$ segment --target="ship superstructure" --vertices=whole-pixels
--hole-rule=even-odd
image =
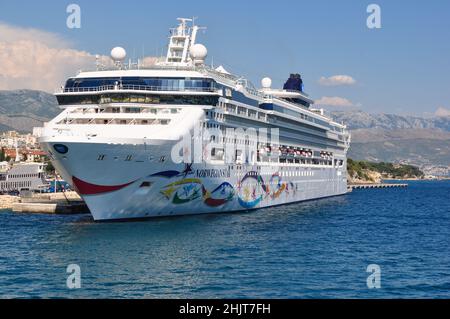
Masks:
[[[167,55],[164,60],[151,67],[143,67],[138,64],[124,63],[125,51],[116,47],[112,52],[115,67],[80,73],[69,79],[56,96],[63,112],[42,128],[40,140],[58,171],[76,189],[86,202],[95,220],[125,219],[188,214],[240,211],[344,194],[347,190],[346,171],[346,154],[351,140],[345,126],[324,115],[323,111],[312,108],[313,100],[299,87],[274,89],[269,78],[262,79],[262,88],[258,89],[246,79],[229,73],[223,67],[213,68],[205,64],[207,49],[196,41],[198,27],[189,19],[180,19],[180,25],[171,31]],[[191,136],[192,145],[203,146],[212,141],[216,143],[214,147],[203,149],[199,156],[191,154],[195,148],[181,148],[180,157],[191,160],[174,161],[174,150],[186,136]],[[249,133],[249,128],[268,132],[268,139],[256,139]],[[220,143],[234,146],[231,162]],[[213,132],[206,141],[197,133],[199,128]],[[231,130],[247,130],[242,138],[227,134]]]

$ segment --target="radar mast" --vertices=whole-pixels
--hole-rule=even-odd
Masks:
[[[178,18],[179,23],[178,27],[170,30],[169,44],[165,62],[167,64],[183,66],[190,65],[194,62],[190,56],[190,48],[195,45],[198,30],[205,29],[195,25],[193,18]],[[192,23],[192,26],[188,26],[188,23]]]

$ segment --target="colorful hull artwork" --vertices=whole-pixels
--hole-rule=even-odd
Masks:
[[[185,204],[189,202],[197,200],[201,198],[206,206],[213,207],[220,207],[233,200],[237,194],[237,199],[242,208],[249,209],[254,208],[262,201],[267,198],[274,200],[280,197],[283,192],[287,194],[295,194],[294,184],[282,182],[281,176],[277,173],[273,174],[270,179],[270,185],[274,185],[271,190],[261,175],[254,171],[248,172],[238,183],[236,189],[228,182],[224,182],[211,191],[208,191],[200,178],[186,178],[185,174],[181,173],[176,174],[176,171],[160,172],[152,175],[152,177],[165,177],[170,179],[176,177],[183,177],[179,180],[171,183],[163,187],[160,191],[166,199],[177,205]]]
[[[172,201],[173,204],[183,204],[202,198],[206,205],[212,207],[218,207],[223,205],[230,201],[234,198],[234,189],[231,184],[225,182],[223,183],[211,192],[207,190],[200,179],[194,178],[185,178],[167,185],[160,191],[167,199]]]
[[[162,178],[169,179],[182,178],[165,185],[160,189],[160,193],[173,204],[180,205],[201,199],[206,206],[213,207],[220,207],[232,201],[237,194],[237,199],[241,207],[248,209],[254,208],[265,199],[276,200],[284,193],[288,195],[295,195],[296,189],[292,182],[287,183],[282,181],[280,174],[276,173],[271,176],[269,184],[266,184],[262,176],[257,171],[251,171],[247,173],[237,182],[236,189],[229,183],[225,181],[211,191],[207,189],[200,178],[186,178],[192,171],[189,169],[181,172],[172,170],[155,173],[149,176],[151,178]],[[80,194],[87,195],[97,195],[116,191],[129,186],[138,181],[134,181],[126,184],[113,186],[106,186],[91,184],[74,177],[73,178],[74,183]]]

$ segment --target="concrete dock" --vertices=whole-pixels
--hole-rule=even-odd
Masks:
[[[63,215],[74,214],[79,214],[90,213],[85,203],[81,201],[82,202],[60,203],[14,203],[12,207],[12,212],[23,213],[30,213],[53,214],[59,214]]]
[[[0,196],[0,210],[11,210],[18,213],[59,214],[63,215],[72,214],[88,214],[89,210],[85,203],[82,200],[76,192],[66,192],[65,193],[35,194],[28,196],[21,197],[17,196],[8,196],[4,195]]]

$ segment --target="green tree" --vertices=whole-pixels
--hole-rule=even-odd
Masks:
[[[52,161],[47,160],[49,161],[44,162],[47,164],[45,168],[46,172],[50,174],[54,174],[55,173],[55,169],[52,163],[50,162]]]

